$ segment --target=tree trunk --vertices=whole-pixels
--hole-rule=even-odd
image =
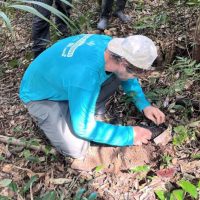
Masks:
[[[198,60],[196,61],[200,62],[200,16],[197,21],[195,32],[194,37],[194,45],[192,55],[193,59]]]

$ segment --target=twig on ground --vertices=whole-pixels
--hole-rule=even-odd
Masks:
[[[19,140],[21,139],[12,138],[14,137],[9,137],[1,135],[0,136],[0,142],[4,142],[3,143],[16,145],[26,147],[33,150],[39,151],[45,153],[46,153],[47,149],[45,145],[40,145],[38,146],[29,144],[28,141],[24,141],[26,142]],[[51,149],[49,152],[49,154],[57,155],[57,151],[55,149]]]

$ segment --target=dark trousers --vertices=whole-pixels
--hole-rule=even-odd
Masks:
[[[101,17],[106,17],[107,19],[110,15],[112,10],[113,2],[115,0],[102,0],[102,6]],[[122,11],[124,10],[126,3],[127,0],[116,0],[116,8],[115,12]]]
[[[100,113],[98,111],[99,109],[101,113],[101,109],[104,108],[105,104],[109,98],[109,97],[113,95],[114,93],[118,88],[121,83],[120,79],[116,76],[117,75],[112,74],[109,79],[108,79],[102,84],[99,96],[96,103],[96,113]]]
[[[42,52],[46,47],[50,40],[49,25],[49,23],[42,19],[36,16],[35,15],[33,19],[32,32],[33,48],[33,52]],[[55,5],[57,9],[68,17],[69,17],[71,8],[70,6],[65,4],[61,1],[59,0],[55,0]],[[67,26],[59,17],[55,17],[56,23],[59,31],[65,36],[67,35]],[[44,16],[48,19],[50,19],[51,12],[45,9],[40,6],[36,5],[34,5],[34,8]],[[53,5],[54,0],[36,0],[46,4],[47,4],[51,6]],[[71,3],[72,0],[69,0],[67,1]]]

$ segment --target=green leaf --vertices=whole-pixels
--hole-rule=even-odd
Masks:
[[[4,179],[0,181],[0,186],[2,187],[6,187],[13,181],[11,179]]]
[[[104,166],[102,165],[100,165],[96,167],[95,170],[97,172],[99,172],[103,170],[104,168]]]
[[[43,196],[38,199],[39,200],[56,200],[56,192],[54,191],[50,191],[46,192]]]
[[[175,133],[176,133],[173,138],[173,143],[175,146],[179,146],[185,142],[187,140],[188,136],[188,132],[187,128],[181,125],[182,126],[178,126],[174,128]]]
[[[97,198],[97,194],[98,193],[94,192],[90,194],[88,198],[88,200],[95,200]]]
[[[10,20],[6,14],[4,12],[0,11],[0,17],[3,18],[4,21],[7,27],[10,31],[12,34],[13,36],[13,30]]]
[[[13,6],[13,4],[8,6],[9,7],[25,11],[37,16],[48,22],[50,24],[57,30],[57,29],[56,25],[49,20],[45,17],[39,12],[34,8],[29,6],[23,5],[18,5],[14,4]]]
[[[18,190],[17,184],[16,183],[12,181],[9,185],[8,187],[14,192],[17,192]]]
[[[24,155],[25,159],[27,159],[32,155],[30,151],[30,150],[25,149],[23,152],[23,157]]]
[[[142,165],[144,166],[138,166],[130,169],[131,172],[133,173],[137,172],[135,173],[140,172],[146,172],[150,170],[150,166],[146,165]]]
[[[197,198],[198,195],[196,186],[191,183],[190,182],[185,180],[182,180],[177,183],[185,190],[185,191],[189,193],[192,197]]]
[[[0,200],[9,200],[11,199],[5,196],[0,195]]]
[[[200,190],[200,179],[197,186]]]
[[[17,59],[13,59],[15,60],[11,60],[9,63],[9,66],[13,68],[16,68],[17,67],[19,63]],[[22,131],[22,127],[21,126],[17,126],[13,128],[13,131],[17,133],[20,133]]]
[[[191,158],[196,159],[200,159],[200,154],[193,154],[192,153]]]
[[[165,200],[166,199],[165,196],[165,191],[161,190],[156,190],[155,193],[159,199],[160,200]]]
[[[31,139],[27,142],[27,146],[28,145],[40,146],[40,144],[38,140],[36,139]]]
[[[45,155],[49,155],[52,149],[53,148],[49,145],[46,145],[44,150],[45,154]]]
[[[171,195],[173,196],[175,200],[184,200],[184,191],[180,189],[176,189],[178,190],[173,190]],[[170,196],[170,198],[171,198],[171,197]]]
[[[0,161],[4,161],[5,160],[5,156],[4,158],[1,154],[0,157]]]
[[[64,21],[66,25],[68,25],[69,28],[73,31],[74,28],[77,28],[73,22],[72,20],[57,9],[52,6],[49,6],[48,4],[40,2],[41,1],[32,1],[22,0],[18,0],[19,2],[28,3],[35,4],[40,6],[49,11]],[[62,1],[66,4],[72,7],[74,6],[67,1]]]
[[[81,200],[81,198],[83,194],[86,190],[83,188],[79,189],[76,193],[75,198],[74,196],[74,200]]]
[[[25,193],[29,190],[31,186],[38,178],[37,176],[32,176],[30,179],[25,185],[22,189],[22,193]]]

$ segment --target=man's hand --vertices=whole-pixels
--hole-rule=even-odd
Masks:
[[[145,128],[143,128],[139,126],[135,126],[133,127],[134,131],[134,145],[142,145],[143,143],[146,144],[148,143],[148,140],[150,140],[152,135],[151,131]]]
[[[153,106],[149,106],[147,107],[143,110],[144,114],[147,118],[151,120],[157,125],[161,124],[165,122],[165,114],[157,108]]]

